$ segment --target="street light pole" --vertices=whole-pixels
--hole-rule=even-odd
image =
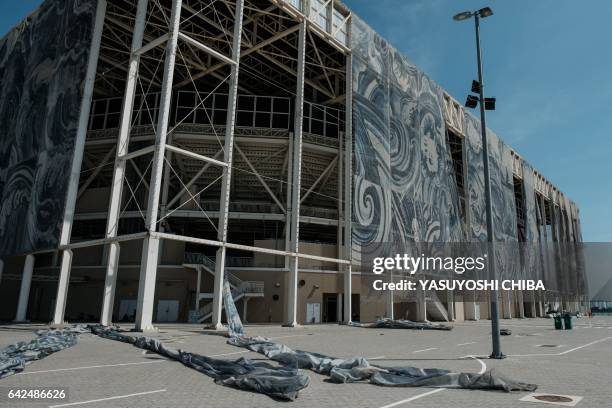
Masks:
[[[478,83],[481,123],[481,135],[484,173],[487,235],[487,239],[489,248],[488,257],[489,279],[493,281],[496,280],[496,264],[494,230],[493,226],[492,203],[489,164],[489,158],[486,127],[485,103],[482,60],[480,38],[480,18],[489,16],[493,14],[492,10],[487,7],[474,12],[466,12],[460,13],[454,16],[454,20],[459,21],[466,20],[473,16],[475,21],[476,44],[478,72]],[[498,296],[496,288],[490,291],[490,309],[492,333],[492,353],[489,358],[500,359],[506,358],[501,351],[498,304]]]
[[[490,179],[488,146],[487,139],[485,105],[482,60],[480,40],[480,17],[478,12],[474,14],[476,38],[478,73],[480,107],[481,125],[481,132],[485,190],[487,234],[489,246],[488,263],[490,280],[496,280],[496,263],[494,237],[492,209],[492,199]],[[490,306],[492,337],[492,353],[490,358],[501,359],[505,357],[501,351],[501,347],[499,325],[498,296],[496,289],[490,290]]]

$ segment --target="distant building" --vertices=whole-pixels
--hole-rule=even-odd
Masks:
[[[39,8],[0,41],[0,247],[3,269],[0,285],[1,320],[135,322],[137,328],[149,330],[154,322],[208,322],[218,326],[223,318],[220,294],[224,275],[230,280],[239,311],[248,322],[309,323],[355,320],[369,321],[392,312],[388,308],[361,303],[362,251],[386,242],[486,242],[479,122],[454,99],[337,0],[254,0],[202,1],[46,0]],[[579,208],[491,131],[490,146],[496,240],[508,242],[581,242]],[[446,295],[426,294],[417,302],[395,302],[395,317],[434,320],[487,318],[486,304]],[[542,315],[544,298],[512,296],[502,299],[502,316]],[[579,290],[557,294],[565,309],[577,309],[585,303]]]

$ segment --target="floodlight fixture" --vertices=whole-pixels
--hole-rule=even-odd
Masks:
[[[485,18],[490,16],[493,15],[493,12],[491,8],[490,7],[486,7],[481,9],[476,13],[478,13],[480,17]]]
[[[457,14],[452,18],[456,21],[461,21],[466,20],[470,18],[475,14],[473,13],[468,11],[464,11],[466,12],[462,12]]]
[[[472,95],[468,95],[466,101],[465,106],[472,109],[476,107],[478,103],[478,97]]]

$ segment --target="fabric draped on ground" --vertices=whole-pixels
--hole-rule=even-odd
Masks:
[[[137,347],[155,352],[166,357],[180,362],[187,366],[213,378],[217,384],[265,394],[278,399],[293,400],[298,397],[298,392],[309,385],[309,377],[290,367],[276,367],[264,362],[252,362],[244,357],[234,361],[212,358],[206,356],[166,347],[159,340],[142,336],[130,336],[102,326],[91,326],[92,333],[105,338],[132,344]]]
[[[290,400],[297,398],[299,391],[308,386],[310,379],[299,369],[307,369],[329,376],[329,381],[337,383],[366,382],[384,386],[436,387],[516,391],[534,391],[538,386],[511,380],[497,375],[490,371],[482,374],[470,373],[458,373],[436,368],[424,369],[413,367],[386,367],[373,365],[362,356],[344,360],[306,351],[295,351],[286,346],[262,337],[245,337],[243,327],[234,303],[229,282],[225,281],[223,288],[223,300],[228,321],[229,343],[264,355],[282,366],[277,366],[264,362],[253,362],[244,357],[234,361],[214,358],[167,347],[157,339],[149,337],[129,335],[112,328],[99,325],[75,325],[67,329],[38,331],[35,338],[29,342],[20,342],[0,350],[0,378],[20,372],[29,362],[43,358],[50,354],[75,345],[79,333],[92,333],[104,338],[131,344],[137,347],[157,353],[169,359],[177,361],[214,379],[217,384],[265,394],[277,399]],[[400,320],[383,319],[372,325],[357,325],[361,327],[377,327],[449,330],[453,327]]]
[[[228,339],[228,343],[236,346],[245,348],[263,355],[286,366],[301,369],[309,369],[317,373],[329,376],[329,381],[337,383],[346,383],[364,381],[383,386],[437,387],[450,388],[481,389],[511,391],[534,391],[538,385],[519,382],[496,375],[492,370],[482,374],[472,373],[456,373],[448,370],[432,368],[428,369],[423,369],[415,367],[386,367],[370,364],[368,360],[362,357],[356,357],[349,359],[339,359],[320,354],[303,351],[295,351],[286,346],[261,337],[236,337]]]
[[[68,330],[43,330],[35,332],[36,337],[28,342],[23,341],[6,347],[0,350],[0,379],[17,373],[23,371],[26,365],[33,361],[41,359],[51,354],[72,346],[76,344],[78,332],[70,329]]]
[[[397,320],[386,318],[382,318],[373,323],[349,323],[350,326],[358,327],[371,328],[403,329],[426,330],[442,330],[449,331],[453,329],[453,327],[448,325],[428,322],[416,322],[409,320]]]

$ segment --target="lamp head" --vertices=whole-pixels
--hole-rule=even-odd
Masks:
[[[466,101],[465,106],[469,108],[474,109],[477,105],[479,101],[479,98],[475,96],[471,95],[468,95]]]
[[[481,9],[476,12],[481,16],[479,17],[485,18],[490,16],[493,15],[493,12],[491,8],[490,7],[486,7]]]
[[[475,14],[473,13],[468,11],[464,11],[466,12],[462,12],[457,14],[452,18],[456,21],[462,21],[470,18]]]

